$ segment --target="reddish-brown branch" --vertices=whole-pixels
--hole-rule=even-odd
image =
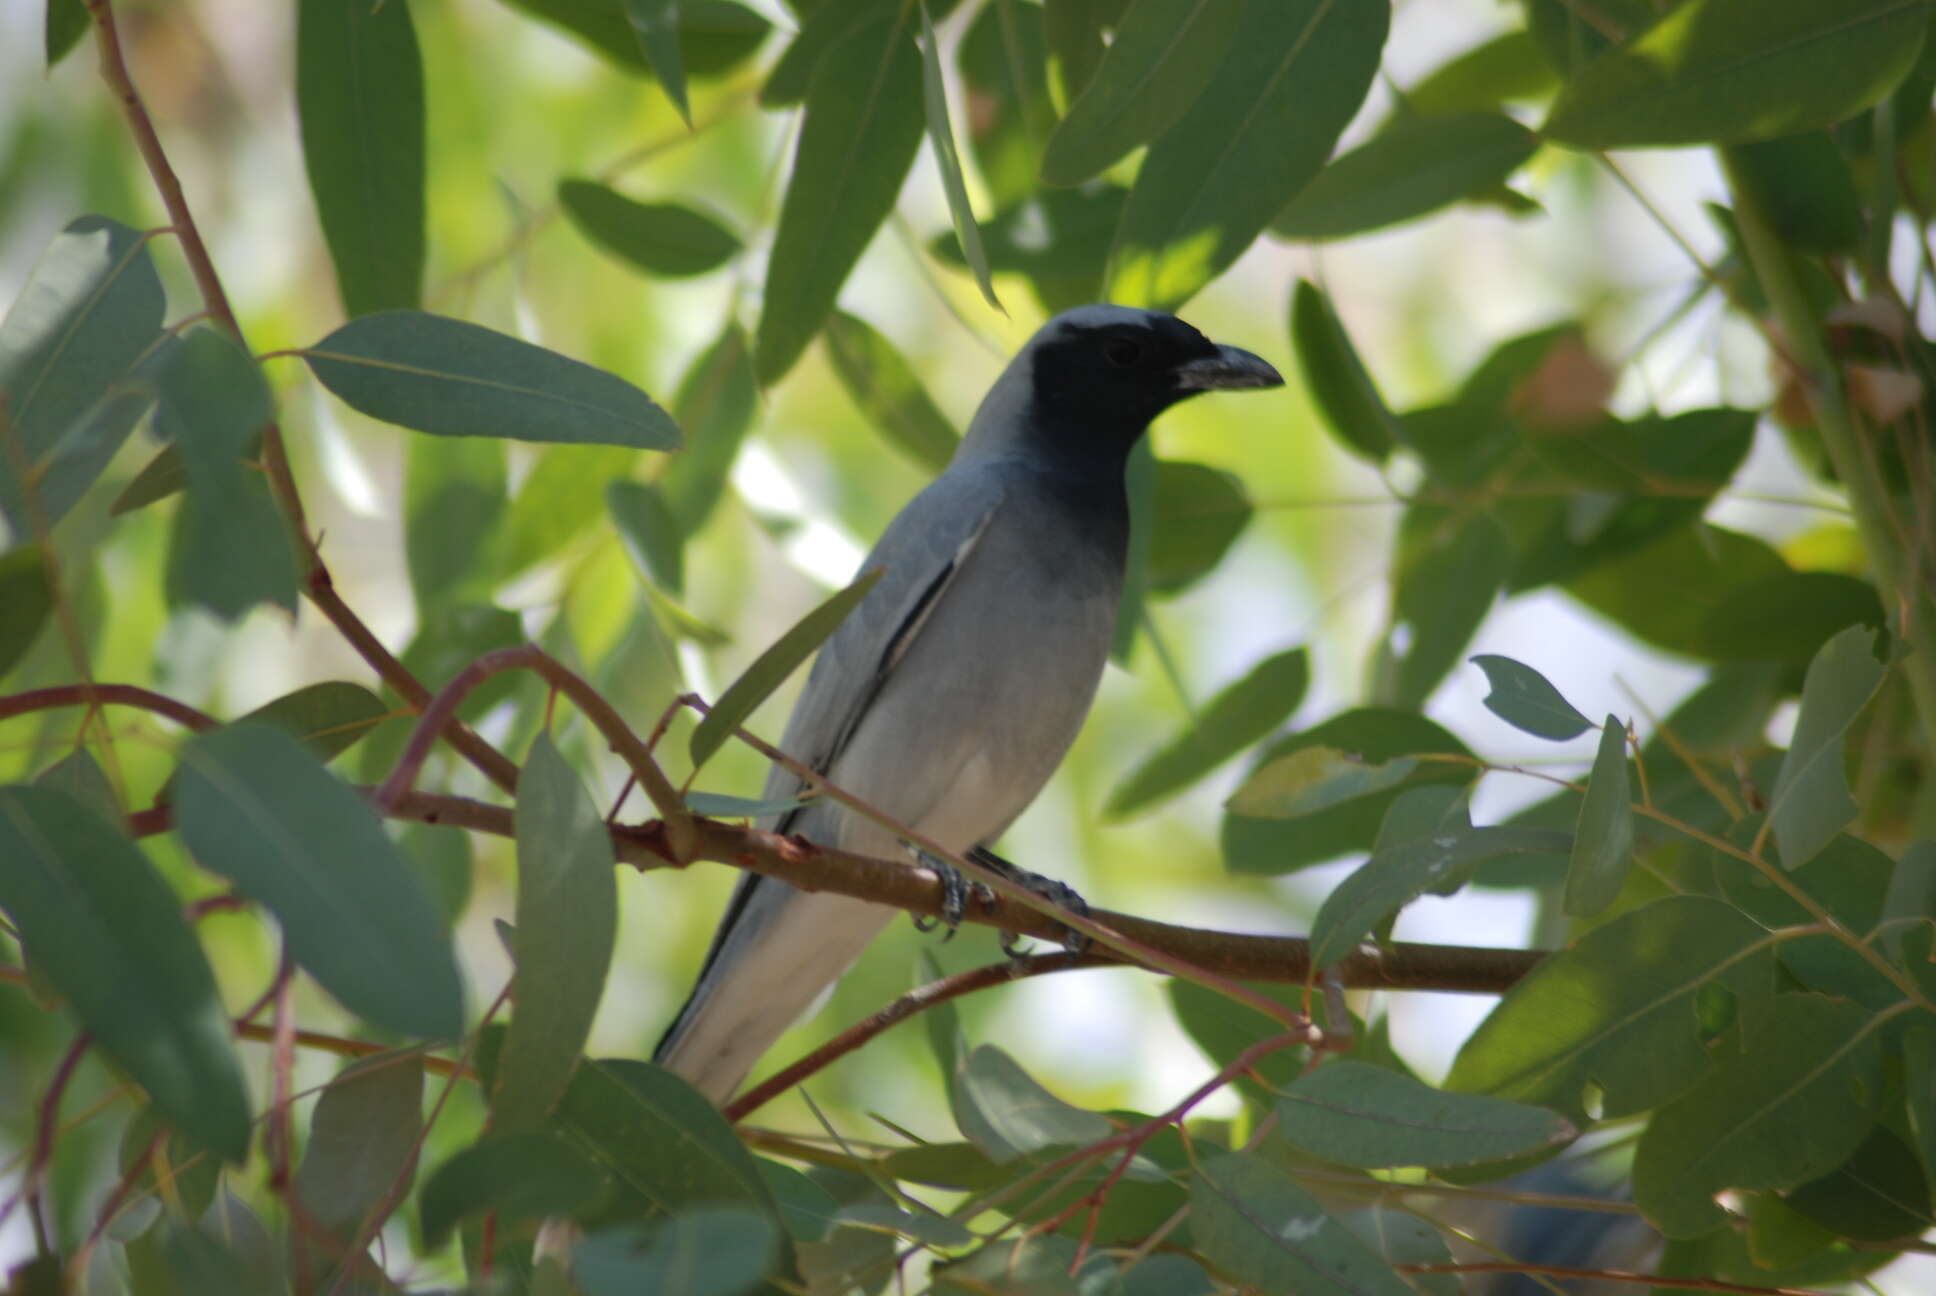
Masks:
[[[0,721],[45,710],[81,706],[119,705],[141,709],[166,717],[192,730],[200,731],[217,727],[220,722],[193,707],[162,694],[136,685],[118,684],[74,684],[42,688],[0,697]]]
[[[58,1130],[59,1109],[66,1089],[91,1043],[91,1037],[84,1031],[77,1035],[57,1067],[37,1115],[35,1139],[21,1190],[0,1208],[0,1224],[4,1224],[16,1205],[24,1200],[28,1210],[35,1218],[35,1233],[40,1233],[39,1215],[42,1180],[51,1161]]]
[[[1661,1288],[1745,1294],[1749,1296],[1829,1296],[1818,1289],[1768,1286],[1736,1283],[1720,1279],[1671,1277],[1627,1271],[1550,1265],[1513,1261],[1396,1264],[1392,1268],[1401,1273],[1481,1273],[1504,1272],[1535,1274],[1558,1278],[1614,1281]]]

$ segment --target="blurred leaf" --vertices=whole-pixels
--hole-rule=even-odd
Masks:
[[[1583,149],[1749,142],[1831,125],[1881,101],[1912,67],[1928,18],[1925,5],[1897,0],[1848,0],[1829,7],[1812,0],[1687,0],[1619,49],[1607,52],[1569,76],[1541,132],[1556,142]]]
[[[893,1207],[868,1202],[841,1207],[835,1222],[837,1226],[861,1228],[907,1239],[933,1247],[960,1247],[972,1244],[977,1237],[962,1225],[944,1216],[919,1214]]]
[[[770,801],[749,799],[722,794],[690,791],[685,794],[684,805],[694,814],[717,819],[734,818],[755,819],[776,815],[810,804],[812,798],[790,798]]]
[[[1831,1170],[1855,1151],[1872,1125],[1881,1095],[1883,1052],[1872,1015],[1855,1005],[1814,995],[1786,994],[1742,1005],[1742,1016],[1717,1043],[1715,1065],[1687,1092],[1657,1110],[1636,1147],[1633,1176],[1635,1202],[1654,1225],[1670,1237],[1696,1237],[1726,1223],[1727,1215],[1712,1198],[1724,1188],[1781,1189],[1794,1187]]]
[[[1803,688],[1800,715],[1773,792],[1769,812],[1784,867],[1792,870],[1809,862],[1840,830],[1855,819],[1859,809],[1849,792],[1844,766],[1844,739],[1849,727],[1880,687],[1886,668],[1876,659],[1871,631],[1853,625],[1826,642],[1810,663]]]
[[[1006,1053],[992,1045],[981,1045],[959,1059],[951,1095],[956,1123],[973,1144],[996,1163],[1006,1163],[1049,1147],[1082,1146],[1107,1137],[1114,1131],[1109,1121],[1100,1115],[1070,1106],[1041,1086]]]
[[[34,777],[34,785],[64,793],[107,823],[118,828],[125,828],[124,811],[114,787],[106,773],[85,746],[80,745]]]
[[[617,531],[637,569],[676,597],[684,592],[683,536],[671,507],[658,485],[616,480],[606,487],[607,506]]]
[[[497,530],[483,563],[491,585],[497,585],[562,552],[571,542],[606,518],[605,489],[612,480],[628,476],[635,459],[632,450],[602,445],[566,445],[547,448],[517,490],[507,518]]]
[[[1179,1025],[1212,1065],[1222,1067],[1248,1047],[1281,1032],[1282,1027],[1256,1010],[1192,982],[1175,977],[1165,979],[1164,987]],[[1237,1088],[1253,1101],[1268,1104],[1300,1074],[1308,1058],[1308,1049],[1292,1046],[1263,1056],[1247,1074],[1236,1077]],[[1275,1002],[1292,1013],[1303,1013],[1307,1005],[1303,985],[1243,983],[1247,989]]]
[[[1908,1112],[1926,1179],[1936,1183],[1936,1030],[1927,1023],[1914,1023],[1901,1037],[1905,1094],[1908,1102]]]
[[[501,440],[479,437],[408,438],[405,445],[404,536],[408,572],[419,610],[457,599],[487,598],[491,581],[485,563],[507,510],[507,448]]]
[[[464,830],[442,825],[412,823],[404,826],[400,845],[415,874],[436,907],[446,929],[453,927],[466,909],[471,893],[473,863],[470,836]]]
[[[198,862],[274,913],[293,958],[350,1011],[377,1027],[411,1036],[448,1039],[462,1033],[462,987],[450,943],[428,898],[363,798],[329,773],[293,739],[273,727],[249,722],[200,734],[183,749],[175,796],[178,832]]]
[[[965,1191],[986,1191],[1008,1182],[1013,1173],[990,1158],[971,1143],[931,1143],[898,1149],[888,1154],[883,1164],[887,1172],[895,1179],[926,1186]]]
[[[1128,0],[1044,0],[1044,34],[1064,103],[1074,103],[1088,86],[1106,53],[1104,31],[1126,11]]]
[[[39,545],[27,544],[0,555],[0,606],[8,610],[6,618],[0,620],[0,677],[4,677],[29,651],[54,607],[54,592],[48,581],[45,556]]]
[[[1878,1124],[1848,1161],[1829,1173],[1791,1190],[1783,1199],[1788,1207],[1833,1232],[1831,1236],[1865,1242],[1880,1243],[1914,1238],[1931,1228],[1930,1187],[1915,1152],[1898,1135]]]
[[[1235,41],[1212,77],[1218,93],[1204,96],[1151,144],[1131,193],[1110,256],[1108,300],[1173,310],[1233,263],[1279,210],[1316,174],[1372,84],[1389,21],[1389,5],[1381,0],[1336,7],[1322,0],[1248,0],[1238,26],[1245,38]]]
[[[835,1217],[842,1209],[831,1193],[799,1170],[765,1158],[756,1158],[756,1165],[767,1187],[778,1204],[788,1234],[795,1242],[816,1242],[825,1239],[835,1227]]]
[[[1919,981],[1925,994],[1936,995],[1936,843],[1924,841],[1910,845],[1890,872],[1882,917],[1881,945],[1888,955]],[[1936,1182],[1936,1158],[1929,1165],[1932,1182]]]
[[[595,1234],[573,1249],[572,1277],[588,1296],[631,1296],[648,1292],[676,1292],[683,1296],[740,1296],[751,1291],[779,1257],[780,1229],[769,1217],[741,1207],[721,1205],[690,1208],[646,1229],[619,1229]]]
[[[592,1161],[554,1133],[529,1132],[518,1134],[493,1134],[453,1155],[426,1180],[419,1198],[423,1243],[427,1250],[439,1249],[461,1221],[487,1211],[495,1212],[503,1222],[568,1214],[595,1201],[607,1190],[605,1176]]]
[[[835,371],[847,393],[871,423],[893,443],[926,468],[938,473],[947,466],[959,441],[959,434],[931,399],[910,364],[890,340],[865,321],[837,308],[830,316],[823,334]]]
[[[1538,148],[1538,138],[1514,120],[1498,113],[1467,112],[1448,115],[1404,119],[1324,167],[1271,221],[1271,230],[1280,237],[1309,240],[1344,238],[1414,219],[1457,201],[1493,191]]]
[[[1516,728],[1533,735],[1553,741],[1567,741],[1592,728],[1591,722],[1575,708],[1538,671],[1511,658],[1494,654],[1480,654],[1469,659],[1487,675],[1490,691],[1484,701],[1487,708]]]
[[[518,865],[515,1007],[500,1057],[491,1103],[493,1131],[510,1134],[536,1127],[564,1093],[591,1028],[609,970],[616,933],[617,892],[610,837],[598,807],[547,735],[541,733],[532,747],[518,784],[515,818]]]
[[[1412,783],[1464,784],[1476,777],[1473,768],[1449,761],[1419,761],[1406,783],[1368,791],[1363,795],[1335,798],[1328,807],[1290,820],[1246,816],[1233,811],[1225,816],[1220,840],[1226,866],[1237,873],[1276,875],[1351,852],[1370,848],[1387,811],[1402,787]],[[1331,753],[1315,758],[1316,768],[1290,767],[1289,773],[1306,775],[1320,783],[1332,777],[1347,781],[1364,775],[1363,766],[1378,766],[1408,756],[1434,754],[1471,755],[1461,742],[1434,722],[1412,713],[1380,708],[1350,710],[1270,746],[1259,760],[1258,769],[1301,750],[1332,747]],[[1338,752],[1356,758],[1359,770],[1345,769]]]
[[[1387,1069],[1345,1059],[1334,1059],[1305,1072],[1276,1100],[1277,1132],[1300,1149],[1325,1161],[1367,1169],[1413,1166],[1432,1168],[1502,1160],[1569,1143],[1578,1133],[1571,1123],[1551,1111],[1495,1098],[1441,1091]]]
[[[755,369],[762,384],[774,383],[789,370],[826,319],[844,280],[893,205],[919,145],[922,129],[922,69],[904,13],[889,10],[844,35],[818,62],[806,98],[804,120],[777,226],[765,282],[765,300],[754,343]]]
[[[1576,825],[1563,903],[1563,912],[1576,917],[1590,917],[1602,911],[1618,897],[1634,861],[1634,825],[1627,765],[1625,726],[1611,713],[1603,723],[1600,741]]]
[[[530,441],[613,445],[639,449],[673,450],[680,446],[680,431],[647,394],[615,375],[475,324],[412,310],[394,310],[352,320],[301,354],[326,388],[360,413],[415,430],[441,435],[497,436]]]
[[[678,25],[681,7],[680,0],[624,0],[626,16],[632,27],[639,45],[661,86],[689,128],[692,124]]]
[[[759,102],[762,108],[772,109],[799,103],[807,95],[811,79],[829,50],[864,25],[890,16],[900,7],[899,0],[850,0],[839,4],[817,4],[804,13],[798,33],[781,54],[760,91]],[[952,0],[934,5],[936,17],[953,7]]]
[[[1243,5],[1192,0],[1133,0],[1095,71],[1053,132],[1043,156],[1041,178],[1049,186],[1070,186],[1092,177],[1172,125],[1210,84],[1238,31]]]
[[[303,150],[310,186],[348,316],[419,306],[425,255],[425,97],[422,62],[408,6],[403,0],[373,6],[330,0],[300,0],[296,44],[296,95]]]
[[[744,248],[740,238],[720,222],[694,208],[671,203],[643,203],[621,195],[608,186],[590,180],[568,179],[558,182],[557,193],[560,204],[576,226],[595,244],[650,275],[673,278],[701,275],[727,263]],[[628,5],[665,2],[661,0],[627,0]]]
[[[757,382],[745,336],[736,323],[729,322],[717,340],[694,362],[675,394],[672,409],[689,442],[684,452],[667,460],[657,483],[686,536],[696,533],[710,515],[722,491],[756,407]]]
[[[939,47],[928,5],[924,1],[920,6],[922,29],[923,104],[926,130],[942,183],[953,226],[965,257],[985,301],[999,312],[1003,309],[993,287],[989,265],[966,188],[949,115]]]
[[[1123,819],[1185,788],[1239,752],[1262,739],[1291,715],[1305,694],[1309,679],[1309,652],[1301,647],[1270,655],[1208,701],[1191,727],[1135,767],[1112,791],[1104,809],[1104,819]]]
[[[523,644],[526,640],[517,614],[493,607],[457,604],[435,610],[427,616],[401,658],[403,665],[435,692],[482,655],[495,649]],[[482,717],[511,694],[517,683],[517,676],[502,672],[487,679],[469,693],[456,711],[461,718],[472,721]]]
[[[1585,62],[1630,39],[1650,25],[1656,16],[1652,0],[1597,0],[1590,15],[1566,0],[1524,0],[1529,33],[1538,49],[1557,73],[1571,78]]]
[[[1028,196],[998,213],[982,230],[992,270],[1024,274],[1046,311],[1053,313],[1096,300],[1102,295],[1101,284],[1108,241],[1118,223],[1128,192],[1113,185],[1097,184],[1073,190],[1049,190]],[[967,265],[956,238],[946,233],[930,243],[934,254],[956,265]]]
[[[880,579],[880,569],[866,573],[814,609],[763,652],[719,697],[710,711],[694,729],[688,744],[695,771],[706,763],[753,711],[799,667],[837,628]]]
[[[172,1123],[225,1160],[242,1161],[250,1133],[248,1099],[212,974],[196,938],[181,917],[180,902],[138,848],[114,826],[65,793],[50,787],[0,787],[0,900],[39,976],[55,987],[101,1050],[147,1091],[156,1108]]]
[[[1789,872],[1789,883],[1852,932],[1872,933],[1887,916],[1893,877],[1902,871],[1885,853],[1858,838],[1842,835],[1833,838],[1809,863]],[[1800,985],[1880,1010],[1898,1001],[1903,993],[1856,950],[1827,931],[1783,940],[1776,953],[1780,964]],[[1709,863],[1720,894],[1770,930],[1810,925],[1815,915],[1775,885],[1758,868],[1724,851],[1711,851]],[[1762,821],[1756,815],[1733,827],[1727,835],[1744,847],[1752,842]]]
[[[958,50],[958,68],[968,107],[966,126],[968,141],[991,204],[1001,210],[1035,192],[1042,150],[1057,120],[1049,95],[1043,7],[1018,0],[996,0],[981,9],[963,37]]]
[[[174,1129],[152,1103],[139,1106],[121,1134],[118,1151],[119,1166],[124,1176],[135,1170],[128,1182],[136,1193],[152,1193],[165,1204],[175,1219],[191,1223],[203,1217],[220,1187],[223,1163],[182,1132]]]
[[[1298,280],[1291,310],[1291,330],[1304,384],[1320,414],[1345,447],[1372,463],[1382,463],[1398,442],[1399,425],[1375,385],[1325,293],[1307,280]]]
[[[44,12],[44,47],[45,65],[50,72],[79,42],[90,26],[90,18],[83,0],[46,0]]]
[[[1416,501],[1406,509],[1400,523],[1392,599],[1391,632],[1381,652],[1379,700],[1401,708],[1420,708],[1456,663],[1494,603],[1512,568],[1511,544],[1490,512],[1456,510]]]
[[[1250,1153],[1228,1153],[1203,1162],[1192,1184],[1190,1225],[1198,1248],[1222,1275],[1264,1292],[1285,1293],[1333,1289],[1359,1296],[1415,1296],[1411,1289],[1352,1233],[1326,1214],[1320,1202],[1285,1172]]]
[[[275,699],[239,717],[234,723],[259,722],[275,727],[297,739],[319,761],[326,762],[346,750],[389,715],[389,708],[373,693],[359,685],[342,681],[324,681],[303,687]]]
[[[0,514],[18,538],[35,538],[58,522],[106,467],[150,402],[149,390],[137,371],[162,344],[161,321],[166,300],[143,234],[101,217],[87,215],[69,223],[32,267],[0,326],[0,401],[7,413],[5,454],[0,454]]]
[[[1153,541],[1156,481],[1158,466],[1149,436],[1138,438],[1130,451],[1124,469],[1124,486],[1130,517],[1121,590],[1112,631],[1111,659],[1126,667],[1139,634],[1147,618],[1148,572]]]
[[[323,1090],[311,1118],[309,1137],[295,1186],[314,1223],[335,1236],[340,1247],[365,1228],[369,1214],[380,1206],[397,1183],[407,1192],[414,1174],[416,1151],[423,1124],[421,1114],[424,1068],[421,1056],[413,1053],[389,1053],[359,1060],[342,1069]]]
[[[1392,1207],[1372,1206],[1337,1216],[1337,1220],[1387,1263],[1393,1265],[1451,1265],[1455,1260],[1445,1238],[1438,1230],[1410,1212]],[[1461,1296],[1464,1290],[1459,1273],[1414,1273],[1400,1275],[1419,1296]]]
[[[1256,818],[1296,819],[1401,786],[1419,766],[1411,757],[1371,765],[1337,748],[1305,746],[1271,759],[1259,767],[1225,803],[1231,813]]]
[[[772,25],[757,13],[734,0],[677,0],[677,17],[682,67],[689,76],[711,76],[723,73],[752,55],[765,39]],[[570,32],[622,71],[641,76],[653,74],[624,8],[613,0],[504,0],[510,6]]]
[[[1541,56],[1538,42],[1528,30],[1511,30],[1448,60],[1403,93],[1401,114],[1441,115],[1493,109],[1508,101],[1546,98],[1559,84],[1552,68]]]
[[[1823,255],[1854,251],[1864,233],[1865,217],[1853,172],[1826,130],[1735,146],[1728,151],[1729,173],[1734,183],[1746,188],[1783,242],[1800,251]]]
[[[1695,1008],[1696,997],[1711,984],[1726,988],[1744,1005],[1766,999],[1773,990],[1774,958],[1766,930],[1731,905],[1697,896],[1674,896],[1630,911],[1586,932],[1569,947],[1546,957],[1502,999],[1461,1048],[1446,1081],[1446,1088],[1491,1094],[1557,1110],[1583,1124],[1586,1085],[1597,1084],[1602,1096],[1601,1118],[1609,1120],[1657,1107],[1687,1091],[1710,1067]]]
[[[163,446],[116,498],[110,509],[110,515],[116,517],[139,509],[187,489],[187,476],[178,449],[171,443]]]
[[[1145,588],[1151,594],[1171,594],[1179,592],[1213,570],[1250,521],[1254,510],[1238,475],[1197,463],[1159,460],[1155,466]]]

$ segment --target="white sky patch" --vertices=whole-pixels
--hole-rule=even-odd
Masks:
[[[356,449],[319,385],[311,387],[313,417],[322,470],[331,487],[352,514],[366,518],[379,518],[385,516],[384,500],[367,465]]]
[[[810,512],[806,497],[772,452],[757,439],[749,439],[742,447],[731,473],[732,486],[748,506],[768,522],[781,522],[783,534],[777,540],[784,555],[793,566],[820,583],[832,587],[845,585],[852,579],[866,554],[865,548],[843,528]]]

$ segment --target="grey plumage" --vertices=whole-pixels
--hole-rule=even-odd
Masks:
[[[1040,329],[990,389],[948,469],[902,509],[862,566],[883,573],[878,585],[822,648],[780,744],[781,749],[896,820],[958,853],[994,841],[1032,801],[1073,742],[1100,682],[1121,592],[1128,521],[1122,473],[1129,451],[1156,413],[1198,390],[1280,384],[1276,371],[1250,353],[1216,345],[1171,315],[1093,305],[1064,313]],[[847,897],[807,892],[749,872],[735,891],[694,991],[659,1046],[656,1058],[718,1102],[729,1098],[762,1053],[854,960],[896,910]],[[825,800],[762,825],[852,852],[890,858],[905,855],[896,834]],[[766,799],[788,799],[800,793],[799,779],[776,765],[766,783]]]

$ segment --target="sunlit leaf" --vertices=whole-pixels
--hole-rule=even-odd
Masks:
[[[1539,140],[1509,116],[1476,112],[1406,119],[1326,165],[1271,222],[1271,230],[1283,238],[1314,240],[1343,238],[1413,219],[1455,202],[1493,191],[1533,155]]]
[[[981,8],[962,39],[958,52],[958,67],[965,95],[972,109],[965,124],[967,139],[991,203],[999,209],[1025,198],[1035,190],[1042,150],[1057,121],[1049,95],[1043,7],[1014,0],[998,0]]]
[[[673,203],[643,203],[621,195],[606,185],[587,180],[569,179],[558,182],[559,203],[582,232],[600,247],[649,274],[664,277],[687,277],[705,273],[727,263],[743,249],[739,237],[717,220],[692,207]]]
[[[938,472],[947,466],[959,441],[959,434],[929,396],[912,367],[893,342],[859,317],[837,309],[828,319],[824,335],[833,366],[848,394],[880,432],[928,469]]]
[[[412,587],[420,610],[461,598],[480,599],[488,596],[490,582],[486,559],[507,510],[507,446],[496,438],[420,437],[407,440],[404,478],[405,556]]]
[[[1769,812],[1784,866],[1793,869],[1805,864],[1859,813],[1849,790],[1844,769],[1843,741],[1848,728],[1881,686],[1885,666],[1875,658],[1872,634],[1864,627],[1849,627],[1824,644],[1810,664],[1803,687],[1801,711],[1771,799]]]
[[[1829,132],[1824,130],[1736,146],[1727,151],[1728,169],[1733,184],[1745,189],[1785,244],[1805,252],[1829,254],[1853,251],[1864,233],[1865,217],[1853,170]]]
[[[1439,1167],[1508,1159],[1570,1142],[1578,1133],[1572,1124],[1552,1111],[1490,1097],[1441,1091],[1388,1069],[1340,1058],[1304,1072],[1275,1103],[1279,1134],[1301,1149],[1322,1160],[1363,1168],[1412,1166]]]
[[[616,480],[606,488],[606,503],[613,522],[637,568],[675,597],[684,592],[683,540],[678,520],[658,485]]]
[[[1511,30],[1452,58],[1404,91],[1402,112],[1424,115],[1443,115],[1496,108],[1505,102],[1544,98],[1559,84],[1552,68],[1541,56],[1538,44],[1528,30]]]

